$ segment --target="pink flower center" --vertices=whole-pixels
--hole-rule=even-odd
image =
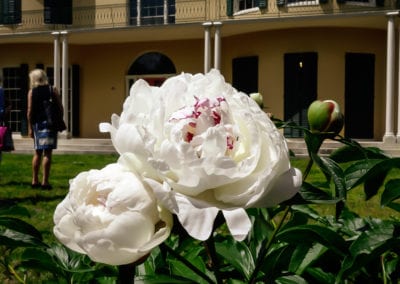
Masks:
[[[205,98],[199,99],[195,97],[196,101],[193,106],[183,108],[172,114],[172,115],[169,121],[185,121],[182,131],[182,136],[184,141],[190,143],[196,135],[203,133],[206,129],[223,123],[223,117],[226,112],[226,100],[222,97],[218,97],[214,99]],[[228,150],[232,150],[236,139],[233,135],[230,130],[227,129],[226,145]]]

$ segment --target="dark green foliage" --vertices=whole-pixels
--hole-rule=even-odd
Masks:
[[[173,233],[166,242],[154,249],[146,261],[135,268],[136,279],[148,283],[279,283],[286,284],[317,283],[398,283],[400,279],[399,255],[400,251],[400,223],[398,218],[400,210],[400,181],[398,174],[400,159],[387,157],[375,148],[363,148],[356,142],[340,137],[336,137],[313,134],[304,130],[309,152],[309,164],[294,160],[293,164],[303,165],[304,181],[300,192],[294,198],[275,208],[247,209],[253,227],[243,242],[234,241],[221,218],[217,218],[214,235],[204,243],[193,239],[175,222]],[[118,268],[93,262],[87,257],[71,251],[45,235],[50,233],[29,224],[32,201],[26,202],[31,198],[51,198],[47,195],[29,192],[22,195],[7,193],[9,189],[18,190],[26,186],[30,179],[23,177],[22,186],[12,174],[0,182],[7,187],[0,203],[0,246],[4,255],[0,257],[3,273],[7,278],[23,280],[27,275],[46,283],[117,283]],[[55,158],[70,164],[68,168],[62,168],[55,179],[54,206],[65,196],[68,188],[68,180],[83,170],[102,167],[117,157],[110,157],[101,163],[96,159],[95,166],[84,159],[80,162],[60,156]],[[365,197],[352,202],[361,204],[377,198],[380,206],[390,208],[392,216],[360,216],[350,205],[349,196],[361,187]],[[319,148],[325,139],[335,139],[345,146],[326,158],[318,154]],[[321,214],[321,206],[330,206],[332,214]],[[4,165],[11,165],[6,159],[1,169],[4,178]],[[296,127],[281,122],[281,127]],[[60,164],[55,162],[55,172]]]

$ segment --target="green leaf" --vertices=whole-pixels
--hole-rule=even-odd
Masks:
[[[386,159],[390,158],[380,149],[375,147],[363,147],[354,141],[349,142],[349,144],[333,151],[329,157],[338,163],[345,163],[359,160],[372,159]],[[344,140],[340,140],[340,142],[344,142]]]
[[[309,283],[316,283],[333,284],[335,281],[335,277],[333,274],[325,272],[320,268],[309,267],[308,269],[307,267],[306,273],[310,275],[315,281]]]
[[[290,275],[288,276],[284,276],[280,277],[275,280],[275,283],[282,284],[307,284],[308,282],[304,279],[301,277],[297,275]]]
[[[185,281],[190,280],[200,284],[203,283],[209,283],[196,274],[189,268],[184,264],[178,260],[170,259],[168,261],[170,265],[172,274],[176,276],[180,276],[177,278],[180,278]],[[202,270],[205,270],[205,265],[203,261],[202,264],[204,265],[204,269]],[[158,283],[156,282],[150,282],[153,283]]]
[[[256,258],[260,251],[264,240],[270,238],[273,232],[274,228],[273,221],[269,219],[268,213],[268,209],[264,208],[253,208],[247,210],[249,216],[252,222],[252,226],[250,231],[247,237],[248,240],[252,240],[249,243],[249,248],[251,251],[254,259]]]
[[[283,271],[286,271],[291,258],[291,256],[295,248],[296,247],[282,243],[274,246],[271,251],[262,262],[261,272],[262,271],[264,275],[257,275],[257,279],[263,278],[268,280],[277,278],[282,275]],[[272,281],[267,282],[265,281],[262,283],[272,283]]]
[[[397,199],[400,198],[400,189],[399,191],[400,185],[400,179],[395,179],[387,182],[385,185],[384,191],[382,192],[381,199],[381,205],[384,206],[388,205],[388,204]]]
[[[310,265],[319,259],[324,253],[327,249],[326,247],[318,243],[317,243],[310,246],[312,247],[306,246],[298,246],[293,253],[289,267],[289,271],[299,275],[302,275],[303,271],[307,269]]]
[[[51,255],[44,250],[35,248],[28,248],[24,250],[21,256],[21,262],[22,260],[21,266],[29,269],[33,269],[39,271],[47,271],[52,273],[56,275],[62,275],[63,271],[56,263],[53,259]]]
[[[346,193],[347,193],[345,180],[344,177],[344,173],[340,166],[334,161],[332,159],[325,157],[320,157],[316,154],[312,154],[312,158],[325,174],[327,177],[331,177],[335,185],[336,195],[336,197],[342,200],[346,199]]]
[[[46,246],[41,240],[31,236],[31,235],[21,233],[13,230],[8,229],[7,229],[0,230],[0,245],[3,245],[9,248],[26,247],[33,246],[44,247]]]
[[[361,184],[365,181],[367,174],[375,165],[383,161],[381,160],[373,160],[368,159],[364,160],[358,161],[349,166],[344,172],[345,177],[346,189],[349,190]]]
[[[365,189],[366,198],[367,200],[374,196],[378,191],[384,180],[390,170],[396,168],[400,168],[400,158],[393,158],[391,159],[383,160],[375,165],[366,173],[364,178],[367,185]]]
[[[29,235],[39,240],[42,240],[42,236],[41,234],[35,227],[28,223],[22,220],[16,218],[10,217],[1,216],[0,219],[0,228],[5,228],[13,230],[24,234]]]
[[[331,196],[332,195],[311,184],[306,182],[303,182],[300,189],[300,192],[299,192],[303,199],[310,202],[317,203],[330,204],[338,202],[339,200]]]
[[[315,225],[302,225],[296,227],[286,228],[277,234],[277,239],[291,244],[300,245],[316,243],[320,243],[333,251],[339,255],[346,255],[347,251],[347,246],[345,240],[336,232],[328,228]]]
[[[391,221],[384,221],[376,219],[377,220],[371,220],[368,224],[369,228],[362,233],[351,245],[349,249],[350,254],[344,258],[343,263],[336,282],[339,283],[349,275],[361,269],[370,262],[375,260],[379,262],[382,254],[400,245],[400,239],[393,237],[394,226]]]
[[[216,249],[217,253],[223,257],[225,261],[233,266],[244,276],[247,281],[251,275],[252,271],[254,270],[255,266],[254,260],[251,252],[248,246],[243,242],[237,242],[231,238],[227,238],[224,242],[220,243],[216,243]]]

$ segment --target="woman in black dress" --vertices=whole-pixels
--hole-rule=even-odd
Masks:
[[[50,128],[47,124],[47,118],[44,106],[44,101],[49,100],[53,95],[53,99],[56,99],[57,103],[61,104],[57,89],[56,89],[49,85],[46,73],[40,69],[35,69],[29,73],[30,81],[30,89],[28,93],[28,102],[27,115],[29,136],[34,139],[34,148],[35,152],[32,161],[32,188],[52,189],[52,187],[49,182],[49,178],[52,158],[52,151],[57,148],[57,130]],[[43,169],[42,179],[39,183],[39,172],[41,164]]]

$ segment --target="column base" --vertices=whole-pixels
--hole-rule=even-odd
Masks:
[[[58,133],[58,138],[61,139],[70,139],[71,137],[71,133],[66,131],[62,131],[64,132]]]
[[[396,142],[396,138],[394,134],[392,133],[388,133],[390,134],[385,134],[383,138],[383,143],[388,144],[395,144]]]

